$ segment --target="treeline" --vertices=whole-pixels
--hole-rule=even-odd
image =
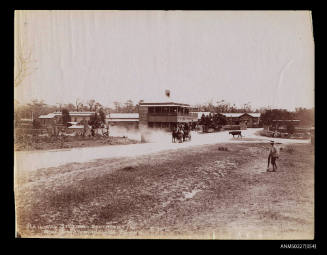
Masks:
[[[204,116],[206,115],[202,114],[199,124],[203,126],[204,130],[205,131],[206,131],[210,128],[212,128],[215,130],[219,130],[221,127],[222,126],[227,124],[227,120],[225,116],[219,113],[210,114],[211,114]]]
[[[82,101],[77,98],[74,103],[65,104],[49,105],[40,100],[32,100],[32,102],[24,105],[21,105],[16,101],[14,110],[15,120],[26,119],[37,119],[39,116],[57,111],[62,112],[63,108],[69,112],[76,111],[93,111],[99,113],[100,109],[104,114],[113,113],[139,113],[139,105],[142,101],[135,104],[132,100],[128,100],[124,103],[116,101],[113,103],[113,107],[104,106],[95,100]],[[199,104],[194,106],[195,111],[201,111],[214,113],[232,113],[255,112],[261,112],[261,120],[263,124],[271,124],[273,120],[300,120],[302,125],[314,125],[314,109],[298,108],[294,111],[289,111],[281,109],[271,109],[267,107],[263,107],[259,109],[253,109],[249,102],[241,107],[236,107],[235,104],[231,105],[231,104],[222,100],[214,104],[210,102],[205,104]],[[217,115],[213,125],[217,126],[217,122],[224,122],[222,115]],[[211,120],[214,116],[210,116]],[[207,118],[207,122],[209,122],[209,118]]]
[[[203,112],[220,113],[238,113],[255,112],[259,112],[263,110],[265,108],[257,109],[253,109],[253,108],[249,102],[240,106],[236,106],[235,104],[231,104],[225,101],[226,100],[220,100],[222,101],[217,101],[215,104],[211,102],[207,102],[209,103],[195,105],[195,108],[199,111]]]
[[[220,113],[247,113],[254,112],[261,113],[261,124],[266,125],[271,125],[273,122],[273,120],[300,120],[300,124],[306,126],[310,126],[314,125],[314,108],[309,109],[300,107],[295,109],[295,111],[290,111],[283,109],[272,109],[269,107],[263,107],[256,109],[251,106],[250,102],[238,107],[234,104],[231,104],[223,100],[215,102],[216,104],[209,102],[205,104],[196,105],[195,107],[197,111],[209,112],[213,113],[213,115],[201,118],[201,123],[206,123],[206,126],[210,126],[213,127],[219,125],[224,122],[222,115],[217,114]],[[214,121],[214,115],[216,116]],[[219,120],[220,123],[216,122]]]
[[[29,103],[24,105],[16,104],[15,107],[15,117],[18,119],[24,118],[29,119],[33,119],[37,118],[42,115],[57,111],[60,112],[64,109],[68,110],[69,112],[76,111],[93,111],[98,112],[101,108],[106,114],[111,113],[139,113],[139,104],[144,101],[141,100],[135,103],[130,99],[123,103],[117,101],[113,102],[113,107],[105,106],[93,99],[85,101],[79,100],[81,99],[76,99],[74,103],[70,103],[66,104],[58,103],[55,105],[50,105],[46,104],[43,100],[33,100]],[[203,111],[215,113],[232,112],[259,112],[259,110],[253,110],[250,104],[245,104],[241,107],[237,107],[228,103],[222,100],[214,104],[210,102],[205,104],[198,104],[193,107],[198,111]]]
[[[300,120],[300,124],[304,126],[310,126],[314,125],[314,108],[309,109],[303,108],[296,108],[295,111],[288,111],[284,109],[269,109],[265,111],[261,114],[261,118],[262,124],[267,125],[271,125],[273,124],[273,120]]]
[[[100,110],[106,114],[111,113],[138,113],[139,109],[139,103],[135,104],[132,100],[128,100],[124,103],[116,102],[113,103],[114,107],[105,106],[95,100],[89,100],[84,102],[78,99],[73,103],[63,104],[59,103],[55,105],[51,105],[47,104],[42,100],[32,100],[30,103],[22,105],[17,102],[15,102],[14,112],[15,120],[26,119],[37,119],[41,115],[43,115],[54,112],[61,112],[65,109],[69,112],[75,111],[74,112],[90,111],[99,112]]]

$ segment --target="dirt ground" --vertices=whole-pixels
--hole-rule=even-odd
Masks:
[[[308,144],[295,144],[283,146],[278,164],[278,172],[266,172],[269,145],[262,143],[235,143],[221,144],[200,145],[173,151],[168,151],[139,156],[105,159],[84,163],[74,163],[27,172],[21,171],[16,174],[15,193],[17,221],[17,231],[21,237],[59,237],[156,238],[227,239],[312,239],[314,231],[314,148]],[[222,146],[228,150],[221,150]]]

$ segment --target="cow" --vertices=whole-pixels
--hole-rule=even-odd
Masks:
[[[242,137],[241,131],[230,131],[229,134],[233,135],[233,139],[235,135],[238,135],[238,137]]]

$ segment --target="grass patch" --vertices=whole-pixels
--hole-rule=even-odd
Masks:
[[[289,145],[288,147],[287,145],[284,151],[285,152],[291,154],[293,154],[295,152],[295,148],[293,146]]]
[[[67,188],[63,190],[62,191],[51,194],[48,199],[49,205],[50,207],[54,207],[56,208],[61,207],[65,207],[84,202],[87,197],[88,197],[88,193],[84,190],[78,190],[70,188]]]
[[[128,167],[121,168],[120,171],[131,172],[137,171],[137,168],[132,166],[126,166]]]

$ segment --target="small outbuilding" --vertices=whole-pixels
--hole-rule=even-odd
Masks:
[[[123,127],[127,129],[136,129],[138,128],[139,118],[139,113],[111,113],[106,116],[106,123],[110,125],[108,126],[114,126]]]

